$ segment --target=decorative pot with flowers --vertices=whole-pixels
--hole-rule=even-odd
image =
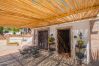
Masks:
[[[52,47],[54,46],[53,45],[55,44],[55,37],[54,39],[53,34],[51,34],[48,38],[49,50],[50,51],[54,51],[56,49]]]
[[[78,38],[77,43],[75,47],[76,49],[76,56],[79,61],[80,66],[82,63],[82,61],[85,57],[86,46],[84,40],[82,38],[82,33],[79,34],[79,40]]]

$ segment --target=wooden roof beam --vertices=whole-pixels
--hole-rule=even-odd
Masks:
[[[60,18],[64,17],[75,14],[83,12],[86,12],[90,10],[99,10],[99,5],[95,6],[86,8],[73,11],[67,13],[61,14],[57,15],[59,16],[54,16],[44,19],[45,20],[51,20]]]

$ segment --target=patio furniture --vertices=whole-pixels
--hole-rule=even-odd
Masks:
[[[17,42],[10,42],[6,44],[9,46],[19,46],[19,43]]]
[[[39,56],[39,51],[38,47],[34,46],[30,46],[27,48],[22,49],[24,50],[19,50],[20,54],[24,57],[30,57],[31,56],[35,58]]]

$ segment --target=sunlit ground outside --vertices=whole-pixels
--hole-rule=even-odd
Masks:
[[[0,56],[6,55],[12,53],[18,52],[18,49],[21,47],[19,46],[9,46],[7,45],[7,41],[5,40],[0,40]]]

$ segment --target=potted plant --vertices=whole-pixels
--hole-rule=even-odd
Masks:
[[[51,34],[48,38],[49,50],[50,51],[54,51],[56,49],[52,47],[55,43],[55,37],[54,39],[53,34]]]
[[[83,37],[82,33],[80,31],[79,38],[75,47],[76,47],[76,55],[80,65],[82,65],[82,60],[83,60],[85,56],[85,52],[86,46],[84,43],[86,42],[84,42],[82,37]]]

